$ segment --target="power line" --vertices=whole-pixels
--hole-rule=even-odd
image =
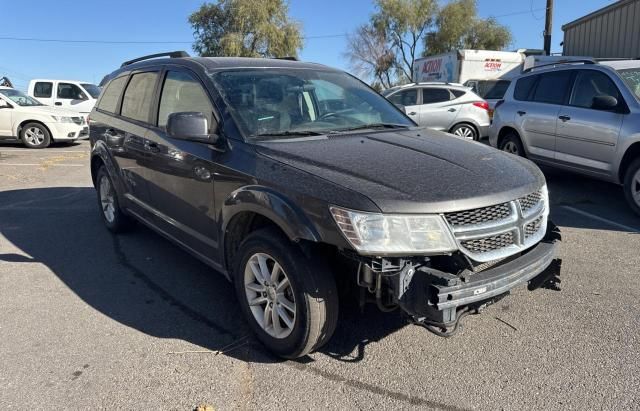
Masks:
[[[539,8],[526,10],[499,15],[494,15],[489,17],[498,18],[512,16],[532,13],[536,11],[541,11],[546,10],[546,7],[542,7],[544,8]]]

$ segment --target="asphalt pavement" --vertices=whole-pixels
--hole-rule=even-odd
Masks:
[[[269,354],[251,335],[238,310],[232,288],[224,278],[142,225],[125,235],[113,236],[103,227],[89,173],[89,145],[87,141],[71,145],[58,145],[42,150],[27,150],[13,143],[0,143],[0,409],[192,409],[203,402],[219,409],[509,409],[640,409],[640,219],[628,209],[620,187],[565,173],[545,170],[550,186],[553,219],[564,234],[559,256],[563,259],[560,290],[520,288],[481,314],[464,318],[461,333],[447,340],[407,323],[396,313],[381,313],[369,306],[362,315],[355,306],[344,305],[334,339],[319,351],[299,361],[283,361]]]

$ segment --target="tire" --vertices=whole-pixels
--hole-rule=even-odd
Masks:
[[[96,176],[96,187],[98,203],[102,220],[107,228],[114,233],[118,233],[126,231],[131,227],[132,223],[131,219],[123,212],[119,205],[118,198],[114,187],[113,182],[106,169],[103,164],[99,169]]]
[[[503,139],[500,146],[500,150],[507,152],[514,155],[522,157],[526,157],[525,151],[519,136],[513,132],[509,132]]]
[[[318,258],[306,256],[298,246],[292,243],[276,229],[269,228],[252,232],[241,244],[237,254],[238,258],[234,261],[233,282],[242,311],[255,335],[268,349],[277,355],[289,359],[301,357],[322,346],[331,338],[337,323],[339,303],[335,281],[323,262]],[[281,268],[273,272],[276,264]],[[268,307],[276,307],[275,311]],[[266,269],[262,270],[263,262]],[[266,272],[266,278],[261,273]],[[250,305],[252,299],[254,304]]]
[[[24,145],[29,148],[40,149],[45,148],[49,146],[51,142],[51,137],[49,132],[46,127],[39,123],[28,123],[24,126],[23,126],[20,132],[20,137]]]
[[[465,123],[461,123],[456,125],[451,129],[450,133],[463,138],[471,140],[478,141],[479,137],[477,130],[472,125]]]
[[[626,171],[624,181],[624,189],[625,197],[631,208],[636,214],[640,215],[640,158],[632,162]]]

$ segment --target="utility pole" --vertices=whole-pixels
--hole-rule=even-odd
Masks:
[[[547,56],[551,54],[551,36],[552,30],[553,8],[553,0],[547,0],[545,25],[544,36],[544,50]]]

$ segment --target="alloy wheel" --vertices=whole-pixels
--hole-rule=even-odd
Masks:
[[[517,144],[512,141],[508,141],[503,147],[503,151],[516,155],[519,155]]]
[[[37,127],[29,127],[25,132],[25,137],[28,143],[35,146],[42,144],[44,142],[45,138],[44,132],[41,129]]]
[[[640,207],[640,169],[638,169],[634,175],[631,181],[631,186],[630,188],[632,197],[636,204]]]
[[[289,336],[293,330],[296,318],[296,307],[294,293],[288,277],[281,265],[270,255],[263,253],[256,253],[249,258],[246,264],[244,274],[245,293],[251,311],[256,321],[265,332],[274,338],[283,339]]]
[[[474,139],[474,130],[469,127],[470,126],[460,126],[454,131],[454,135],[468,139]]]
[[[109,178],[104,174],[101,179],[99,184],[100,200],[101,205],[103,214],[108,223],[113,223],[115,219],[115,194]]]

